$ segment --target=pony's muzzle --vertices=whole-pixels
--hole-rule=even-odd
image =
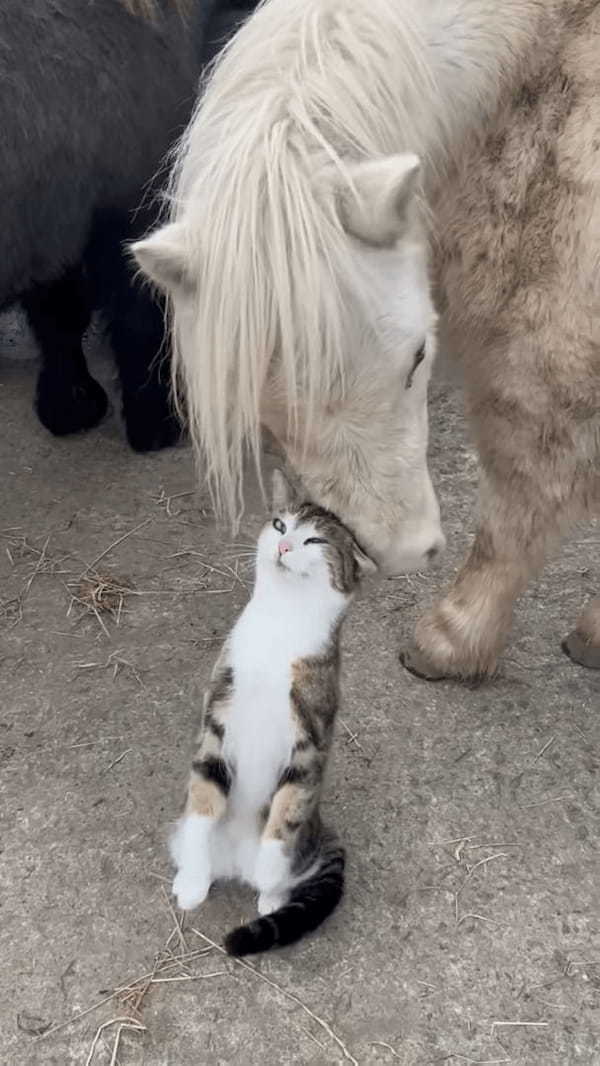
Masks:
[[[394,577],[406,573],[428,570],[437,564],[442,557],[446,544],[445,538],[439,527],[435,531],[431,530],[425,535],[400,541],[380,556],[379,564],[382,574],[387,577]]]

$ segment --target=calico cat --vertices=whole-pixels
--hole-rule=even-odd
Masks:
[[[335,834],[321,823],[319,803],[338,702],[340,627],[363,572],[374,567],[336,516],[313,504],[295,502],[283,474],[274,473],[273,519],[262,528],[257,547],[254,593],[225,642],[204,700],[204,715],[190,777],[185,810],[171,842],[171,853],[178,871],[172,888],[180,907],[191,910],[204,900],[214,879],[236,877],[257,888],[259,918],[230,932],[224,943],[228,953],[239,956],[293,943],[317,926],[333,911],[343,893],[344,853]]]

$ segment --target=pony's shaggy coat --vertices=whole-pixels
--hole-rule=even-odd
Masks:
[[[598,0],[345,0],[268,0],[226,50],[182,144],[173,180],[170,267],[159,270],[172,292],[187,292],[186,313],[175,313],[177,371],[188,403],[192,430],[218,492],[231,514],[239,509],[243,446],[248,441],[257,455],[260,415],[276,428],[320,501],[350,518],[347,505],[386,516],[385,482],[379,475],[371,399],[361,415],[361,387],[368,369],[348,380],[358,324],[366,322],[373,291],[363,269],[369,244],[376,263],[385,255],[378,225],[348,228],[346,206],[364,196],[357,165],[408,150],[423,163],[421,217],[433,233],[437,290],[465,362],[469,400],[484,468],[481,529],[470,561],[447,600],[420,628],[413,667],[421,672],[465,674],[491,671],[507,631],[513,600],[553,536],[575,516],[596,506],[598,494],[598,287],[600,248],[598,213]],[[424,478],[425,426],[401,443],[386,422],[380,434],[418,480]],[[327,461],[336,474],[326,493],[327,472],[311,466],[311,443],[322,453],[322,424],[337,418]],[[374,361],[367,394],[378,385],[383,399],[406,368]],[[354,477],[358,466],[374,470],[372,496]],[[394,500],[386,514],[399,528],[411,518]],[[374,352],[389,316],[379,313],[371,328]],[[346,432],[349,409],[360,464],[351,457]],[[410,243],[403,229],[392,235],[400,248]],[[359,236],[363,250],[358,258],[352,236]],[[365,217],[378,205],[362,202]]]
[[[2,131],[2,182],[0,212],[3,254],[0,258],[0,306],[20,296],[34,282],[54,281],[64,269],[80,261],[89,238],[96,210],[134,211],[181,124],[187,119],[200,63],[190,31],[177,13],[163,10],[159,29],[143,18],[133,19],[118,0],[83,5],[77,0],[60,0],[55,5],[35,0],[25,5],[19,0],[3,0],[0,28],[0,127]]]
[[[59,435],[94,425],[106,410],[107,396],[87,371],[81,343],[94,307],[102,311],[121,376],[124,416],[131,445],[141,449],[172,442],[181,432],[170,407],[169,375],[158,368],[164,333],[163,314],[144,286],[134,284],[132,268],[123,244],[146,231],[159,215],[155,194],[165,176],[164,157],[191,114],[203,60],[204,33],[218,30],[210,16],[219,13],[218,36],[231,32],[241,11],[222,0],[3,0],[0,21],[0,128],[3,132],[0,171],[0,308],[21,299],[39,345],[43,365],[38,382],[37,410],[43,424]]]
[[[537,54],[530,57],[529,72],[518,91],[499,114],[483,145],[437,202],[438,272],[446,330],[446,346],[462,358],[469,416],[482,463],[480,523],[469,559],[445,599],[417,625],[417,643],[408,662],[427,676],[486,674],[493,670],[508,634],[515,599],[573,521],[598,513],[600,501],[600,66],[600,5],[594,0],[559,5],[564,17]],[[600,601],[588,606],[564,647],[571,657],[589,666],[600,667]]]

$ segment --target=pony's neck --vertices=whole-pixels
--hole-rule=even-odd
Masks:
[[[419,23],[428,54],[428,65],[433,76],[437,125],[424,133],[431,143],[422,145],[422,156],[433,165],[428,168],[428,183],[436,184],[439,174],[437,154],[442,145],[450,161],[464,155],[465,141],[485,131],[505,96],[519,87],[525,77],[534,74],[537,67],[543,66],[555,47],[570,8],[576,8],[582,0],[496,0],[419,0]]]

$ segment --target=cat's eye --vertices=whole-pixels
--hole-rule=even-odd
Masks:
[[[326,544],[329,542],[324,538],[315,536],[307,538],[304,542],[304,545],[317,544]]]
[[[415,354],[413,365],[407,378],[405,387],[407,390],[411,388],[416,371],[418,367],[423,361],[425,359],[426,351],[425,341]]]
[[[284,522],[279,518],[275,518],[273,521],[273,526],[276,531],[282,535],[286,534],[286,526]]]

